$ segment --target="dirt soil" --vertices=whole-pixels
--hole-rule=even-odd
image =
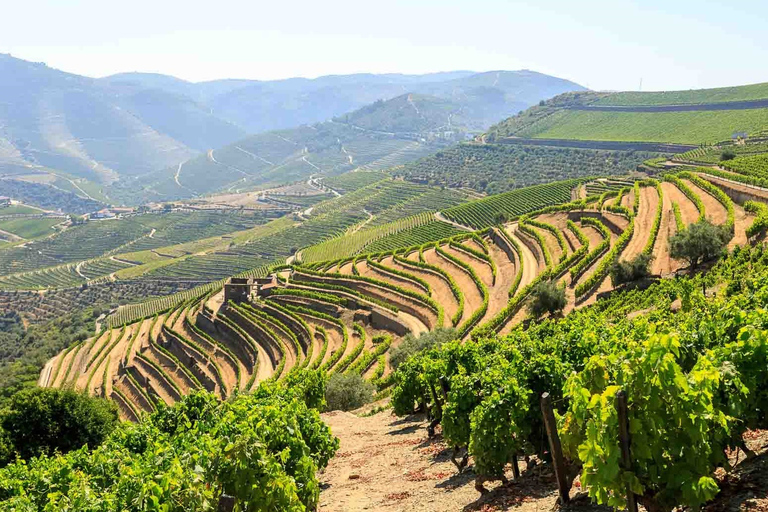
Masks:
[[[458,301],[454,296],[448,283],[442,278],[433,273],[420,270],[414,267],[408,267],[395,262],[393,258],[389,257],[383,260],[383,263],[396,269],[410,273],[422,279],[428,283],[432,291],[432,298],[440,303],[444,309],[445,313],[444,325],[451,326],[451,319],[458,309]],[[416,253],[417,261],[418,259],[418,253]]]
[[[621,258],[624,261],[632,259],[641,253],[648,242],[651,230],[655,220],[659,201],[659,197],[655,187],[642,187],[640,190],[640,202],[637,217],[636,215],[633,235],[627,246],[622,253]]]
[[[427,263],[440,267],[452,276],[464,294],[465,298],[465,306],[461,321],[463,322],[471,316],[474,311],[482,305],[482,297],[477,287],[468,274],[451,262],[438,255],[434,249],[423,252]]]
[[[527,512],[552,510],[557,497],[556,485],[553,475],[542,466],[526,473],[525,463],[521,461],[522,477],[515,481],[509,467],[506,475],[510,482],[506,487],[499,482],[490,482],[485,485],[491,492],[482,497],[474,488],[474,475],[471,462],[462,474],[458,474],[450,458],[452,449],[443,442],[440,433],[430,440],[426,433],[426,422],[421,415],[398,419],[387,410],[366,418],[338,411],[322,414],[323,419],[341,441],[340,450],[320,476],[321,490],[319,511],[326,512],[384,511],[390,512],[475,511],[499,511],[512,510]]]

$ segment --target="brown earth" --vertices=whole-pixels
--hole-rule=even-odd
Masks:
[[[482,295],[474,282],[464,270],[460,268],[453,263],[445,259],[437,253],[433,248],[423,252],[427,263],[440,267],[454,278],[460,290],[464,293],[465,299],[465,306],[461,321],[462,322],[469,318],[475,310],[482,305]]]
[[[622,253],[621,258],[624,261],[633,259],[642,252],[648,242],[653,224],[656,217],[659,201],[659,197],[655,187],[641,187],[640,192],[640,201],[638,211],[635,220],[633,236]]]
[[[450,460],[451,449],[445,445],[440,434],[430,440],[426,434],[426,422],[422,416],[413,416],[401,419],[386,411],[367,417],[358,417],[351,413],[337,411],[321,415],[341,442],[340,450],[319,477],[322,489],[319,508],[321,512],[387,511],[396,512],[471,511],[502,511],[535,512],[553,509],[557,496],[557,488],[553,476],[547,471],[525,471],[525,462],[520,462],[523,475],[518,480],[514,480],[509,466],[506,475],[511,482],[505,486],[496,481],[485,485],[491,491],[482,497],[474,488],[474,475],[471,464],[460,475]]]
[[[438,302],[444,308],[445,316],[444,325],[450,326],[451,319],[458,309],[458,301],[454,296],[448,283],[443,278],[439,277],[433,273],[420,270],[413,267],[408,267],[395,262],[393,257],[383,259],[383,263],[399,270],[409,272],[427,282],[432,290],[432,298]],[[416,262],[418,259],[418,253],[416,253]]]

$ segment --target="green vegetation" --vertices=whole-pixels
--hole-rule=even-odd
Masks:
[[[619,261],[614,263],[609,272],[611,280],[613,286],[616,286],[648,277],[650,274],[650,265],[653,259],[650,253],[643,252],[630,261]]]
[[[568,202],[571,197],[571,190],[581,182],[577,180],[557,182],[504,193],[468,203],[448,209],[443,214],[452,221],[479,229],[489,227],[496,224],[495,220],[497,213],[502,212],[508,215],[510,219],[551,205]]]
[[[714,143],[729,138],[734,131],[758,132],[768,125],[768,109],[756,109],[752,110],[677,112],[616,112],[594,111],[559,111],[533,126],[514,134],[523,137],[587,140],[609,140],[635,142],[659,142],[689,144]]]
[[[426,350],[437,348],[445,343],[449,342],[458,338],[458,334],[456,329],[440,327],[429,332],[422,333],[418,337],[411,334],[406,335],[399,345],[391,350],[389,356],[390,364],[395,371],[399,366],[412,357]]]
[[[213,509],[221,493],[233,496],[237,506],[253,510],[303,511],[317,507],[319,492],[316,472],[325,467],[340,445],[321,420],[317,410],[312,408],[325,393],[325,380],[308,373],[292,382],[290,390],[276,385],[262,385],[251,395],[242,395],[223,403],[211,394],[194,393],[170,408],[162,407],[138,424],[123,424],[99,447],[92,450],[85,447],[67,454],[14,464],[0,471],[0,494],[10,508],[27,509],[76,505],[80,509],[124,510],[149,497],[157,504],[173,503],[185,510]]]
[[[336,372],[329,377],[325,396],[327,404],[326,409],[330,411],[338,410],[347,411],[356,409],[372,401],[375,389],[373,384],[362,378],[359,374],[353,373],[346,373]]]
[[[670,238],[670,254],[673,258],[685,260],[694,269],[702,263],[714,259],[724,251],[733,234],[727,226],[715,226],[705,219],[688,226],[683,230]]]
[[[565,308],[567,301],[565,291],[565,284],[558,285],[556,281],[540,281],[531,291],[528,306],[529,312],[535,319],[547,314],[553,315],[559,313]]]
[[[753,201],[747,201],[744,205],[745,211],[755,214],[756,217],[750,226],[747,228],[746,233],[748,237],[752,237],[765,234],[768,229],[768,207],[765,203]]]
[[[764,99],[768,98],[768,82],[749,85],[708,89],[654,92],[621,92],[608,94],[593,103],[599,105],[626,106],[649,105],[674,105],[714,103]]]
[[[584,149],[517,145],[463,143],[456,146],[448,148],[392,171],[398,176],[431,184],[449,186],[462,186],[490,194],[495,194],[564,179],[624,174],[634,169],[645,160],[655,157],[655,153],[639,151],[608,151]]]
[[[0,416],[0,431],[7,441],[12,458],[0,461],[0,466],[18,457],[27,460],[34,457],[51,456],[57,453],[66,453],[86,446],[92,450],[100,445],[118,424],[117,406],[104,399],[91,397],[69,390],[34,388],[22,391],[12,396],[7,407]]]
[[[723,163],[723,167],[731,171],[750,176],[764,178],[768,178],[768,154],[759,154],[752,156],[747,156],[736,158],[727,162]]]
[[[744,445],[741,435],[748,429],[765,427],[762,413],[768,381],[764,366],[768,335],[763,331],[762,308],[768,299],[768,270],[763,246],[735,251],[706,276],[688,280],[665,280],[644,291],[620,293],[561,319],[545,320],[511,332],[507,337],[479,337],[463,343],[452,342],[410,358],[396,371],[392,401],[396,415],[408,414],[418,406],[442,411],[443,436],[448,445],[466,449],[474,459],[478,482],[502,477],[507,461],[548,451],[539,401],[542,393],[549,393],[557,413],[565,418],[559,424],[559,433],[568,462],[582,465],[581,486],[599,504],[623,507],[628,485],[648,510],[671,510],[676,506],[698,507],[718,493],[715,470],[726,463],[725,449]],[[630,468],[616,472],[620,454],[615,398],[619,389],[627,392],[632,458]],[[729,292],[707,299],[699,286],[704,282],[724,282]],[[678,297],[687,297],[687,306],[675,314],[669,307]],[[440,386],[439,378],[448,380],[446,399],[431,391]],[[627,314],[647,308],[653,312],[637,317]],[[722,328],[734,321],[737,328]]]
[[[57,218],[40,218],[36,217],[32,218],[23,218],[25,217],[5,220],[0,220],[0,230],[11,233],[25,239],[33,239],[51,235],[55,233],[51,228],[56,225],[62,223],[65,219]]]

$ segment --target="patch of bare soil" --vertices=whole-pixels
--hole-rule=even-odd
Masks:
[[[428,283],[432,291],[431,297],[440,304],[444,309],[445,314],[444,325],[451,326],[451,319],[458,309],[458,301],[454,296],[449,285],[443,278],[439,277],[433,273],[424,271],[397,263],[391,256],[382,261],[387,265],[399,270],[408,272],[422,279]]]
[[[727,223],[727,212],[724,206],[711,195],[688,180],[682,180],[701,200],[705,208],[705,215],[708,220],[714,224],[720,225]]]
[[[744,437],[748,448],[754,451],[757,455],[746,459],[743,452],[736,451],[729,454],[729,460],[734,466],[730,472],[719,470],[716,475],[720,491],[716,498],[702,509],[706,512],[730,512],[745,511],[764,512],[768,511],[768,446],[768,431],[747,431]]]
[[[507,232],[510,237],[516,240],[521,249],[523,262],[523,275],[517,291],[525,287],[536,278],[540,270],[538,261],[535,254],[527,247],[519,237],[518,232],[507,229]],[[501,328],[500,333],[503,335],[508,333],[527,316],[527,312],[524,306]]]
[[[672,199],[664,187],[664,183],[662,183],[663,193],[663,203],[662,220],[654,247],[653,252],[652,273],[663,275],[672,271],[677,265],[670,255],[669,248],[669,240],[677,231],[676,222],[673,210]]]
[[[662,182],[661,184],[665,200],[669,198],[670,201],[678,204],[680,208],[682,220],[685,225],[697,222],[699,213],[694,203],[689,199],[673,184],[669,182]],[[672,222],[674,222],[674,215],[672,215]],[[670,204],[670,211],[671,209],[671,203]]]
[[[509,292],[515,279],[517,269],[514,263],[500,247],[491,241],[488,242],[489,254],[497,269],[496,283],[489,288],[489,302],[488,309],[485,316],[481,322],[489,320],[505,308],[509,301]]]
[[[475,475],[471,464],[460,475],[450,459],[452,449],[443,442],[440,433],[430,440],[426,433],[426,422],[422,416],[412,416],[400,419],[385,411],[366,418],[343,412],[332,412],[321,415],[341,442],[340,450],[320,476],[321,490],[319,511],[326,512],[384,511],[391,512],[476,511],[500,511],[513,510],[524,512],[551,510],[557,498],[557,488],[553,475],[547,466],[539,466],[526,472],[525,463],[521,461],[522,476],[515,481],[509,466],[506,476],[510,481],[506,486],[498,482],[484,484],[491,491],[482,497],[474,488]]]
[[[638,212],[635,218],[634,231],[632,238],[622,253],[621,260],[631,260],[642,252],[648,242],[652,227],[655,219],[659,201],[659,197],[655,187],[642,187],[640,190],[640,200]]]
[[[456,282],[460,290],[464,293],[465,299],[465,305],[464,312],[462,316],[462,322],[470,317],[474,311],[482,305],[482,297],[480,292],[476,285],[466,272],[451,262],[438,255],[434,249],[423,252],[427,263],[438,266],[451,275]]]
[[[534,227],[531,227],[535,230],[541,235],[545,242],[546,247],[552,259],[553,263],[558,262],[563,252],[559,245],[556,237],[550,232],[546,230]]]
[[[748,241],[746,233],[746,230],[754,220],[754,216],[747,213],[741,206],[734,204],[734,236],[729,245],[729,249],[730,249],[737,245],[745,245]]]
[[[493,283],[493,274],[490,266],[486,262],[446,245],[443,248],[447,253],[463,262],[471,267],[486,286],[490,288]]]
[[[622,197],[621,206],[623,206],[631,209],[634,203],[634,189],[633,189],[628,193],[626,194]]]

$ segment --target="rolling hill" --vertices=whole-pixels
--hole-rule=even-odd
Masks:
[[[584,89],[572,82],[529,71],[479,73],[460,71],[424,75],[366,74],[272,81],[228,80],[194,83],[161,74],[127,73],[96,79],[76,75],[0,54],[0,173],[8,180],[24,181],[31,187],[54,187],[57,193],[105,203],[134,203],[194,196],[231,187],[290,182],[320,171],[332,174],[367,164],[379,169],[418,158],[435,150],[422,144],[437,137],[461,137],[467,130],[481,131],[502,118],[552,95]],[[244,139],[246,133],[281,131]],[[73,204],[77,199],[69,196],[62,204]],[[317,124],[337,117],[335,124]]]
[[[429,95],[407,93],[388,100],[381,100],[326,122],[285,130],[272,131],[251,136],[219,149],[213,150],[159,173],[153,173],[125,183],[120,192],[136,194],[136,198],[147,197],[162,200],[187,197],[218,191],[239,191],[258,186],[275,185],[309,178],[313,175],[332,176],[353,169],[387,169],[411,162],[469,137],[472,132],[484,128],[484,120],[472,113],[472,107],[457,99],[446,99]]]
[[[685,91],[597,93],[587,92],[560,95],[490,128],[487,140],[498,140],[511,137],[533,139],[636,142],[693,145],[712,143],[731,138],[734,134],[754,134],[764,130],[768,122],[768,84],[756,84],[747,86]]]
[[[471,71],[456,71],[418,75],[386,74],[364,74],[325,76],[314,79],[296,78],[275,81],[227,80],[193,83],[162,75],[127,73],[101,79],[111,84],[129,84],[144,88],[161,89],[174,94],[182,94],[206,105],[218,116],[254,133],[316,123],[340,116],[380,100],[387,100],[407,93],[424,94],[461,104],[482,129],[539,101],[567,91],[582,91],[583,87],[572,82],[527,70],[476,73]]]

